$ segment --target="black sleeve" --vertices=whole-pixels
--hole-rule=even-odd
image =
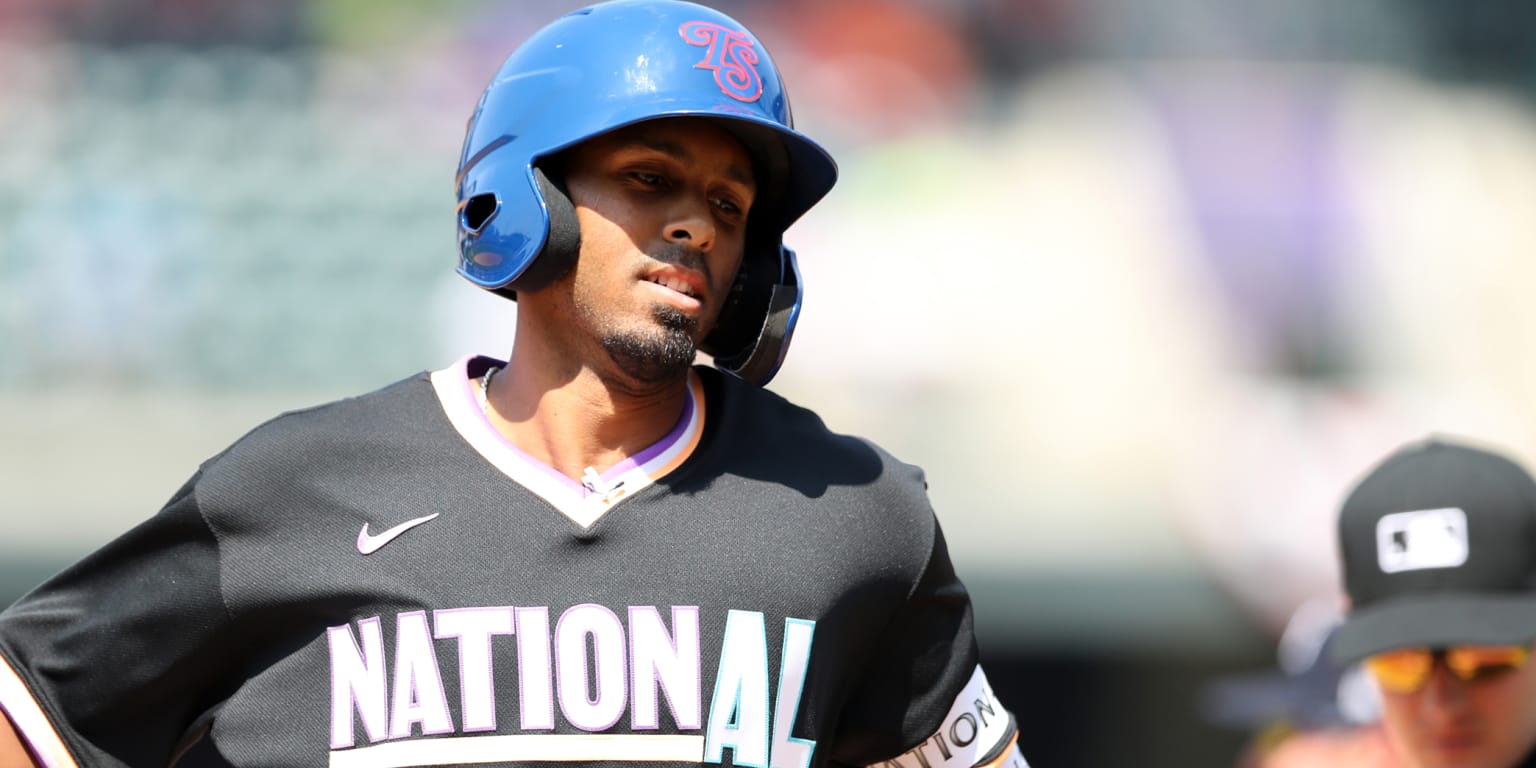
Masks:
[[[228,613],[221,595],[219,544],[198,508],[195,476],[153,517],[44,583],[0,614],[0,702],[35,749],[62,741],[81,765],[164,765],[190,726],[227,694],[219,690],[233,651]]]
[[[870,765],[927,745],[921,765],[980,765],[992,750],[985,748],[1012,737],[1012,723],[1007,713],[994,700],[979,667],[969,595],[954,570],[936,520],[928,560],[902,611],[880,636],[881,644],[858,689],[845,708],[831,757],[835,762],[852,765]],[[957,739],[943,732],[958,721]]]

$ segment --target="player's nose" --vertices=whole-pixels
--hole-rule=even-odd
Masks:
[[[717,233],[715,223],[709,214],[707,201],[681,201],[670,210],[664,229],[663,236],[669,244],[684,245],[701,252],[707,252],[713,247]]]
[[[1460,680],[1438,661],[1432,670],[1422,693],[1422,699],[1426,715],[1431,718],[1454,717],[1467,702],[1469,695],[1468,687],[1470,683]]]

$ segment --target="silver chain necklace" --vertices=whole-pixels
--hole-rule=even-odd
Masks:
[[[478,380],[479,386],[476,391],[476,397],[483,414],[490,417],[490,406],[488,400],[489,388],[493,375],[501,368],[493,366],[487,369]]]

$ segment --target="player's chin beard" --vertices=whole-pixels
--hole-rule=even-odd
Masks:
[[[659,307],[654,314],[654,318],[660,327],[648,333],[630,330],[609,332],[602,337],[601,344],[610,357],[626,375],[639,382],[648,384],[661,383],[683,377],[696,358],[697,347],[692,334],[698,322],[671,307]]]

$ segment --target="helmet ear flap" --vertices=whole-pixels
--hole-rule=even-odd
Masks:
[[[730,294],[718,317],[715,326],[699,347],[712,356],[717,367],[757,386],[766,385],[777,372],[787,352],[801,304],[800,281],[794,251],[777,243],[762,244],[744,257]]]
[[[535,165],[532,170],[543,203],[547,211],[548,231],[544,245],[523,272],[506,285],[494,291],[498,294],[516,301],[516,292],[532,292],[543,288],[561,278],[575,265],[580,247],[580,230],[573,204],[563,186],[552,180],[541,166]]]

